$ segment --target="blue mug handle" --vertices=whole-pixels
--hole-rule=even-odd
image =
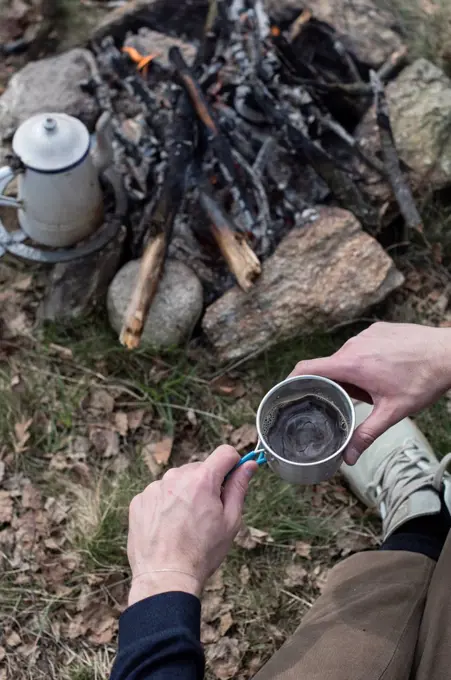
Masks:
[[[243,465],[247,462],[256,460],[258,466],[262,466],[266,464],[267,460],[264,449],[258,447],[262,445],[259,442],[255,451],[249,453],[243,457],[240,461],[231,471],[227,476],[226,480],[232,475],[234,471]]]

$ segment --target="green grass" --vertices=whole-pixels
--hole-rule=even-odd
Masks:
[[[451,76],[451,5],[448,0],[377,0],[378,4],[384,8],[390,10],[395,16],[408,47],[412,59],[423,57],[435,63]],[[431,12],[425,11],[424,7],[431,8]]]
[[[321,517],[312,515],[311,506],[312,488],[302,488],[287,484],[278,479],[271,471],[266,469],[260,471],[253,481],[246,503],[244,520],[248,525],[267,532],[276,543],[283,544],[295,540],[327,540],[328,534],[327,524],[322,521]]]

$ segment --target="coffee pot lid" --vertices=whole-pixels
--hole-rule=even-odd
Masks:
[[[35,115],[23,123],[18,129],[13,140],[13,150],[25,166],[36,171],[51,173],[60,172],[78,164],[88,153],[90,146],[90,135],[84,124],[79,120],[66,114],[58,113],[44,113]]]

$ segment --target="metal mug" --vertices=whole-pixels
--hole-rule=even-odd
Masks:
[[[261,454],[257,461],[260,465],[266,460],[272,470],[283,480],[289,483],[304,485],[316,484],[331,479],[339,469],[343,459],[343,455],[351,440],[355,427],[355,410],[352,400],[342,387],[329,379],[317,376],[300,376],[288,379],[274,387],[265,397],[261,403],[257,415],[257,428],[259,440],[255,454]],[[306,396],[316,396],[324,399],[336,407],[345,419],[348,433],[346,438],[338,450],[334,451],[326,458],[319,461],[303,463],[285,460],[278,452],[272,450],[265,437],[263,425],[269,414],[273,413],[275,408],[285,405]],[[250,459],[246,456],[242,462]]]

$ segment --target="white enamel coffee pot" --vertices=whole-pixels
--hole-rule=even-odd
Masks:
[[[17,208],[20,226],[28,236],[41,245],[60,248],[74,245],[89,236],[103,223],[103,196],[98,174],[112,162],[112,149],[108,139],[109,117],[107,113],[102,116],[97,127],[97,146],[94,153],[91,152],[91,138],[88,130],[80,120],[65,114],[57,113],[45,113],[33,116],[19,127],[13,139],[13,151],[21,163],[21,168],[16,171],[8,167],[0,169],[0,205]],[[18,200],[7,197],[1,191],[17,176],[18,178]]]

